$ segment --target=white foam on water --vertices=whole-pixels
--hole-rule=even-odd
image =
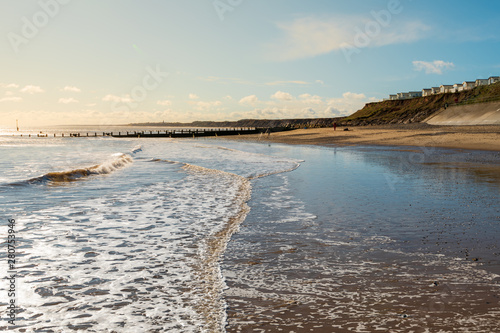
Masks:
[[[26,213],[16,219],[20,246],[18,250],[18,304],[21,310],[18,314],[19,327],[13,331],[55,331],[79,330],[101,332],[223,332],[226,320],[226,305],[222,295],[225,286],[219,263],[231,236],[237,229],[249,210],[246,204],[250,196],[251,188],[248,178],[255,174],[284,172],[298,166],[294,160],[286,161],[263,155],[251,155],[237,150],[201,149],[193,148],[191,143],[177,142],[167,145],[160,139],[132,149],[134,160],[127,154],[116,154],[108,161],[87,169],[94,175],[109,174],[114,191],[108,191],[106,195],[90,190],[87,197],[80,195],[78,200],[54,200],[53,206]],[[131,175],[151,178],[147,185],[136,187]],[[49,187],[32,187],[35,195],[50,195]],[[176,167],[167,172],[164,168],[173,168],[170,163],[150,163],[179,160]],[[169,172],[180,172],[182,177],[169,178]],[[127,173],[112,171],[128,165]],[[1,260],[0,269],[5,269],[6,260]],[[79,184],[86,185],[84,178]]]
[[[29,239],[30,245],[19,260],[23,264],[33,263],[36,267],[22,271],[19,280],[20,293],[19,304],[24,310],[21,322],[35,331],[53,327],[85,327],[92,331],[148,331],[153,330],[185,332],[194,331],[222,331],[224,303],[219,299],[222,286],[217,261],[223,249],[207,249],[210,236],[218,233],[231,218],[240,214],[242,202],[246,197],[238,198],[243,182],[239,177],[203,172],[192,168],[185,180],[173,183],[159,183],[144,189],[129,191],[113,197],[72,204],[43,210],[19,220],[19,234]],[[208,320],[200,314],[216,311],[218,317]],[[209,277],[217,281],[197,280],[196,277],[203,278]],[[212,295],[206,295],[210,288],[216,289]],[[241,206],[232,205],[236,199]]]

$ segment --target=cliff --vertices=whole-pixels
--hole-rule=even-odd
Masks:
[[[169,123],[165,122],[157,123],[151,123],[129,124],[135,126],[183,127],[228,127],[245,127],[268,128],[291,128],[314,127],[332,127],[334,122],[338,122],[342,120],[342,116],[337,118],[327,118],[305,119],[246,119],[235,121],[197,121],[190,123]]]
[[[422,122],[436,112],[445,108],[445,104],[449,107],[453,106],[466,105],[488,102],[500,101],[500,83],[496,83],[491,85],[477,87],[473,89],[456,93],[451,93],[441,94],[404,100],[390,100],[379,102],[366,104],[364,108],[343,119],[340,123],[345,126],[370,125],[393,124],[405,124],[418,122]]]

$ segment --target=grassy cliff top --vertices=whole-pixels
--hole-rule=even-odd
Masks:
[[[364,108],[345,118],[341,122],[342,125],[369,125],[392,124],[403,124],[419,122],[424,120],[434,113],[445,107],[446,103],[449,106],[455,105],[481,103],[500,100],[500,82],[490,85],[477,87],[473,89],[456,93],[448,93],[404,100],[390,100],[379,102],[366,104]]]

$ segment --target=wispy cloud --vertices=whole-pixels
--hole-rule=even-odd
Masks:
[[[440,60],[436,60],[431,62],[421,61],[413,61],[413,66],[415,71],[425,71],[426,74],[443,74],[443,71],[446,70],[454,68],[454,64],[451,62],[447,62]]]
[[[277,26],[284,34],[281,40],[268,45],[271,58],[280,61],[292,60],[311,57],[329,53],[346,47],[346,45],[354,45],[360,30],[365,27],[366,22],[374,19],[368,16],[334,17],[327,18],[309,17],[300,18],[290,22],[282,23],[278,23]],[[430,28],[422,22],[416,20],[412,21],[404,21],[394,19],[387,27],[381,27],[378,33],[371,36],[363,47],[379,47],[387,45],[413,42],[423,38],[425,34]]]
[[[289,81],[277,81],[265,83],[265,85],[271,85],[269,86],[280,85],[288,85],[292,84],[297,85],[309,85],[310,83],[305,81],[293,80]]]
[[[28,85],[26,86],[20,90],[21,92],[31,94],[39,93],[43,93],[44,91],[41,87],[33,85]]]
[[[188,96],[189,99],[194,100],[199,98],[199,96],[193,93],[190,93]]]
[[[188,102],[196,107],[194,108],[199,111],[208,111],[215,107],[221,106],[223,102],[219,101],[195,101],[197,102],[192,101]]]
[[[121,96],[121,97],[116,95],[108,94],[102,98],[103,101],[108,102],[119,102],[128,103],[133,101],[129,94],[125,95]]]
[[[79,103],[79,101],[73,98],[60,98],[58,101],[58,103],[66,104],[75,103]]]
[[[203,81],[213,82],[217,82],[223,84],[233,84],[252,85],[257,85],[259,84],[248,80],[247,80],[239,78],[216,77],[217,76],[210,76],[206,77],[199,77],[197,78]]]
[[[78,88],[74,86],[65,86],[64,88],[60,89],[61,91],[70,92],[81,92],[81,89]]]
[[[0,83],[0,87],[3,88],[12,88],[16,89],[20,87],[18,86],[20,85],[12,83],[8,84]]]
[[[165,106],[169,106],[173,104],[172,103],[170,100],[159,100],[158,102],[157,100],[157,105]]]
[[[22,98],[18,97],[10,96],[11,97],[6,97],[0,98],[0,102],[18,102],[22,101]]]

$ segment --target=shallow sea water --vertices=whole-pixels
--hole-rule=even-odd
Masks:
[[[276,156],[286,156],[305,161],[293,172],[257,180],[254,184],[249,214],[228,248],[222,268],[226,275],[229,324],[227,332],[370,332],[379,331],[402,332],[491,332],[498,331],[500,266],[500,183],[494,165],[498,165],[498,153],[453,151],[438,149],[371,147],[334,148],[272,145],[263,144],[261,148]]]
[[[162,332],[372,332],[376,330],[396,332],[454,331],[458,326],[466,331],[496,331],[499,308],[500,183],[497,172],[500,158],[495,153],[461,152],[436,149],[353,147],[309,147],[203,139],[23,138],[0,137],[0,190],[2,219],[16,218],[17,252],[17,331]],[[0,329],[7,328],[4,311],[9,300],[2,288],[0,299],[3,320]],[[0,255],[0,269],[6,272],[5,250]]]
[[[223,148],[218,141],[157,139],[149,140],[117,140],[110,138],[55,139],[51,138],[8,138],[0,143],[2,159],[0,193],[3,201],[1,209],[5,226],[9,218],[15,218],[17,239],[16,268],[17,272],[16,302],[19,307],[16,330],[59,332],[74,330],[101,332],[215,332],[224,330],[226,314],[222,292],[224,284],[218,263],[228,241],[248,212],[247,202],[251,191],[250,179],[293,169],[299,165],[297,161]],[[8,272],[5,250],[0,257],[2,272]],[[7,310],[8,299],[5,291],[0,299],[1,310]]]

